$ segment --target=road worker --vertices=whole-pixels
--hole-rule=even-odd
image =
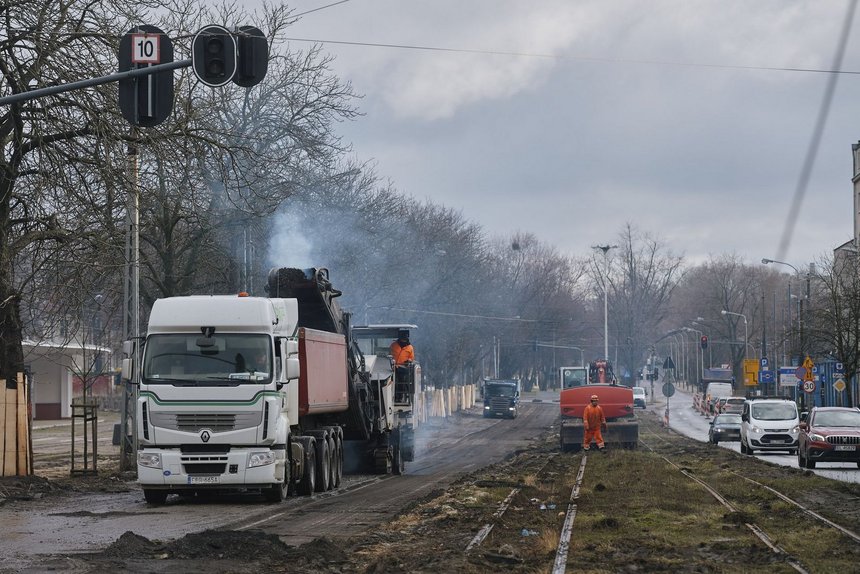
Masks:
[[[410,383],[413,379],[413,371],[411,367],[415,359],[414,349],[410,342],[408,330],[400,329],[398,332],[398,338],[392,342],[389,349],[391,358],[395,366],[395,382]]]
[[[590,399],[590,404],[585,407],[583,414],[584,435],[583,446],[583,451],[589,451],[592,440],[596,441],[599,451],[605,454],[606,450],[604,440],[600,431],[606,428],[606,419],[603,410],[599,405],[599,399],[597,395],[592,395]]]
[[[415,358],[414,349],[410,342],[409,333],[405,328],[398,331],[398,338],[391,343],[389,350],[396,366],[402,366],[410,362],[413,362]]]

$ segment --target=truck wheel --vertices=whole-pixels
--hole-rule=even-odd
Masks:
[[[334,434],[335,452],[333,456],[333,468],[334,470],[333,474],[334,478],[332,488],[339,488],[342,481],[344,461],[344,451],[342,435],[338,432]]]
[[[333,433],[329,433],[328,444],[330,460],[329,469],[329,489],[335,489],[337,486],[337,456],[338,458],[336,437]]]
[[[277,483],[273,484],[268,488],[263,491],[264,498],[267,502],[278,503],[282,502],[286,497],[288,493],[289,480],[288,479],[281,483]]]
[[[328,439],[321,438],[316,441],[316,468],[317,472],[316,481],[316,492],[324,492],[330,489],[331,463],[331,452]]]
[[[165,490],[149,489],[144,488],[143,491],[144,497],[146,502],[150,504],[160,505],[165,503],[168,495],[168,492]]]
[[[301,441],[305,451],[304,455],[305,461],[302,477],[298,485],[298,493],[301,495],[309,495],[313,494],[315,490],[316,466],[316,450],[315,445],[316,441],[311,437],[303,437],[306,439]]]

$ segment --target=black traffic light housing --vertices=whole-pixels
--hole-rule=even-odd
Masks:
[[[236,74],[237,66],[237,41],[230,31],[219,25],[210,25],[200,29],[195,35],[192,41],[192,67],[195,74],[202,83],[212,87],[219,87],[231,82]]]
[[[267,40],[261,30],[252,26],[240,26],[237,31],[237,64],[236,73],[233,82],[242,87],[251,87],[259,83],[266,75],[269,56]]]
[[[700,341],[701,347],[703,350],[708,348],[708,338],[706,335],[702,335]]]

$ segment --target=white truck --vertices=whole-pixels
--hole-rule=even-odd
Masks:
[[[333,299],[341,294],[330,286],[327,269],[282,269],[271,270],[268,286],[270,298],[240,296],[191,296],[160,299],[153,304],[139,371],[127,360],[123,364],[124,377],[133,372],[139,388],[136,410],[138,479],[148,504],[164,503],[169,493],[190,494],[205,490],[260,491],[267,500],[278,502],[290,493],[309,494],[339,487],[346,463],[356,470],[400,473],[413,455],[414,407],[420,387],[420,367],[411,364],[409,381],[396,381],[390,358],[361,352],[348,318]]]

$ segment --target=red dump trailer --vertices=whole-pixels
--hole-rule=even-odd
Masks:
[[[584,435],[584,430],[582,417],[585,406],[589,404],[591,395],[597,395],[607,420],[607,427],[603,435],[605,443],[609,446],[620,446],[626,448],[636,448],[638,441],[638,432],[639,422],[634,412],[632,388],[620,385],[606,384],[591,384],[562,390],[560,394],[561,421],[560,430],[560,450],[575,452],[581,449]]]

